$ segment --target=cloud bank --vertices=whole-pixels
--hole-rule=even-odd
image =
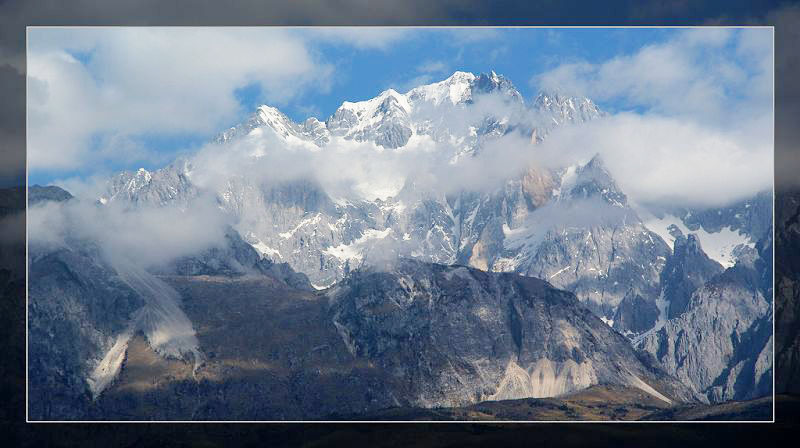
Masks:
[[[114,263],[132,264],[145,268],[161,266],[180,257],[200,253],[213,247],[222,247],[225,243],[225,230],[229,222],[209,197],[201,196],[184,211],[171,207],[150,207],[128,208],[121,204],[102,206],[86,201],[72,200],[65,202],[47,202],[28,208],[27,220],[30,245],[50,248],[71,247],[76,243],[84,248],[86,243],[99,248],[107,259]]]
[[[580,130],[565,128],[554,133],[543,146],[543,157],[552,165],[564,164],[564,159],[585,160],[593,153],[600,153],[625,191],[638,203],[665,202],[675,205],[720,206],[773,187],[773,63],[772,30],[767,28],[741,29],[710,28],[686,30],[666,42],[645,46],[635,53],[617,56],[601,63],[575,62],[564,64],[534,77],[531,82],[541,88],[587,96],[601,103],[614,104],[619,111],[607,119],[592,123]]]
[[[283,105],[309,88],[327,90],[332,68],[311,52],[302,37],[283,29],[247,28],[132,28],[65,29],[35,28],[30,30],[28,69],[29,165],[31,169],[71,169],[96,160],[97,153],[104,149],[119,153],[131,136],[141,134],[215,133],[242,112],[233,92],[244,85],[259,84],[265,101]],[[140,148],[134,147],[127,158],[144,157]]]

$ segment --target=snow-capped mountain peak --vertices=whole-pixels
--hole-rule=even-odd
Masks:
[[[359,117],[374,116],[376,112],[380,109],[382,105],[389,103],[397,104],[401,109],[407,113],[411,111],[411,106],[404,95],[390,88],[382,92],[377,96],[367,100],[356,102],[344,101],[337,111],[344,110],[349,110]]]
[[[270,131],[280,139],[288,143],[294,144],[310,142],[320,146],[327,142],[327,130],[307,120],[303,125],[297,124],[277,108],[267,105],[261,105],[256,110],[246,121],[223,132],[213,139],[213,142],[223,144],[254,133],[260,133],[266,131]]]
[[[458,71],[443,81],[417,87],[411,90],[405,95],[413,101],[425,101],[437,106],[441,105],[446,101],[453,105],[461,103],[471,98],[471,86],[476,77],[473,73]]]
[[[524,129],[531,133],[533,143],[543,140],[552,128],[563,124],[584,122],[602,116],[602,112],[591,100],[581,97],[571,97],[559,93],[543,92],[529,105],[510,80],[492,70],[488,73],[475,74],[458,70],[442,81],[416,87],[403,94],[391,88],[372,98],[360,101],[344,101],[325,122],[312,118],[297,124],[275,107],[263,105],[247,121],[224,132],[214,140],[219,144],[244,136],[266,132],[291,145],[324,147],[334,137],[363,142],[367,141],[389,149],[404,147],[414,135],[429,136],[435,141],[456,142],[461,147],[455,155],[474,153],[486,140],[504,135],[511,128]],[[461,129],[452,129],[445,118],[452,107],[469,108],[484,95],[498,95],[513,111],[498,111],[498,115],[486,117]],[[524,109],[532,109],[542,116],[534,122],[508,122],[509,113],[523,118],[530,114],[517,113]]]

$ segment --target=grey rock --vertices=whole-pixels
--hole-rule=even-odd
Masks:
[[[637,346],[653,354],[666,369],[698,392],[704,394],[712,401],[739,400],[762,396],[772,392],[771,361],[767,352],[771,343],[772,312],[771,307],[771,296],[765,294],[759,268],[753,259],[740,259],[734,266],[713,277],[693,293],[684,313],[667,321],[661,328],[650,332],[635,342]]]
[[[621,331],[630,331],[636,334],[640,334],[652,328],[654,323],[658,319],[660,311],[656,304],[651,300],[644,299],[640,294],[630,293],[625,295],[619,305],[613,318],[614,323],[613,326]]]
[[[776,393],[800,393],[800,259],[797,255],[800,251],[800,193],[796,191],[783,191],[775,197],[775,212],[776,216],[775,235],[775,351]]]
[[[685,311],[693,292],[711,278],[723,271],[722,265],[708,258],[702,249],[699,241],[694,234],[690,234],[686,237],[676,233],[673,254],[669,256],[660,277],[662,296],[669,304],[667,318],[673,318],[679,316]]]
[[[724,207],[698,208],[674,208],[670,212],[681,219],[690,230],[695,231],[701,228],[709,232],[715,232],[728,227],[732,230],[741,232],[750,236],[752,241],[758,241],[771,232],[772,224],[772,208],[773,196],[771,191],[763,191],[753,197],[745,199]]]
[[[144,305],[144,301],[117,274],[111,266],[103,261],[96,248],[50,250],[32,246],[31,250],[29,302],[28,309],[28,367],[29,417],[34,420],[81,418],[86,413],[91,400],[91,391],[87,380],[95,365],[113,345],[117,336],[125,331],[135,312]]]
[[[650,319],[655,301],[659,296],[659,275],[669,254],[669,248],[660,237],[646,228],[637,215],[627,204],[627,200],[603,165],[598,156],[582,167],[578,167],[572,176],[563,173],[559,198],[530,215],[528,222],[521,227],[525,232],[517,232],[505,242],[504,257],[495,263],[494,269],[517,272],[549,281],[556,286],[573,292],[598,315],[612,319],[625,295],[639,296],[643,301],[628,301],[627,308],[636,303],[649,303],[637,319]],[[628,326],[634,322],[630,319],[623,319],[613,324],[621,331],[636,334],[637,330]],[[655,320],[648,323],[639,322],[634,326],[651,328]]]
[[[479,401],[531,397],[556,396],[597,384],[632,385],[677,402],[694,400],[692,393],[631,347],[627,339],[604,324],[569,293],[558,290],[542,280],[510,274],[488,273],[467,267],[434,265],[403,259],[378,270],[359,270],[328,291],[333,320],[351,354],[383,369],[408,388],[402,392],[416,407],[458,406]]]
[[[72,199],[73,197],[68,191],[56,186],[47,186],[33,185],[28,188],[28,205],[31,206],[48,201],[63,202]]]

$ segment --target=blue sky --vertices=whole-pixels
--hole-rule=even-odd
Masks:
[[[425,29],[415,29],[413,38],[398,42],[385,49],[361,49],[318,41],[315,46],[329,60],[336,64],[336,77],[331,92],[311,92],[297,104],[291,104],[283,111],[296,121],[308,117],[308,111],[316,111],[322,120],[331,115],[342,102],[368,99],[390,87],[402,92],[416,85],[415,79],[423,83],[435,82],[445,78],[457,70],[478,73],[487,73],[492,70],[509,78],[526,98],[534,96],[538,91],[529,81],[531,77],[566,62],[582,60],[594,63],[609,59],[619,54],[630,53],[645,45],[665,40],[675,30],[663,29],[571,29],[506,28],[438,31]],[[252,107],[265,99],[253,91],[243,97],[243,103]]]
[[[403,92],[415,86],[442,80],[457,70],[477,73],[494,71],[510,79],[527,100],[534,96],[542,83],[589,96],[609,112],[632,111],[641,115],[652,112],[703,120],[733,106],[747,103],[742,91],[759,76],[761,58],[753,59],[747,48],[754,47],[760,56],[771,49],[771,30],[689,30],[682,29],[478,28],[441,29],[411,28],[295,28],[285,29],[235,28],[228,29],[194,28],[35,28],[29,31],[29,180],[32,185],[107,176],[123,169],[158,169],[179,154],[193,152],[219,132],[246,119],[260,103],[276,106],[297,122],[313,115],[324,121],[344,101],[368,100],[389,87]],[[714,93],[687,106],[676,105],[676,100],[689,89]],[[661,76],[682,65],[692,75],[677,73]],[[624,79],[619,72],[629,73],[637,79]]]

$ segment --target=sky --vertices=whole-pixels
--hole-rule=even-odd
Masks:
[[[313,115],[323,121],[344,101],[367,100],[390,87],[403,93],[413,87],[442,80],[457,70],[477,73],[494,71],[510,79],[528,101],[544,88],[590,97],[612,115],[611,124],[581,135],[565,135],[553,140],[561,144],[549,152],[558,154],[587,148],[587,141],[607,149],[613,170],[636,181],[627,184],[647,202],[647,195],[668,188],[673,178],[680,187],[684,160],[721,168],[707,176],[706,170],[688,172],[691,177],[709,177],[709,195],[719,195],[713,183],[739,176],[756,166],[766,173],[736,183],[749,189],[764,188],[773,174],[758,160],[772,160],[772,29],[560,28],[375,28],[30,28],[28,32],[28,160],[30,184],[66,183],[104,178],[122,169],[160,168],[179,155],[199,152],[215,134],[246,119],[260,103],[275,106],[297,122]],[[661,173],[640,172],[628,159],[665,165]],[[661,140],[653,142],[647,136],[658,135]]]

